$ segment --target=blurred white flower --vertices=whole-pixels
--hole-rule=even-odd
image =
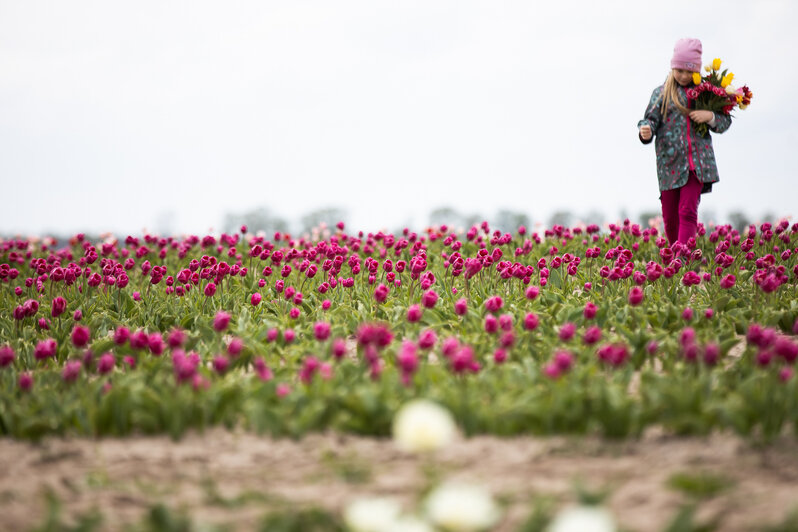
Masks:
[[[613,532],[617,529],[614,520],[610,512],[606,508],[594,506],[578,506],[567,508],[561,511],[549,525],[546,532]]]
[[[422,520],[414,516],[402,516],[389,527],[385,532],[434,532],[433,527],[425,521]]]
[[[500,516],[500,512],[491,495],[485,490],[477,486],[452,483],[446,483],[435,489],[428,497],[426,501],[426,507],[427,513],[432,523],[450,532],[469,532],[487,529],[496,523]]]
[[[395,416],[393,423],[393,438],[400,449],[412,452],[420,452],[429,451],[441,448],[451,443],[457,435],[457,429],[452,416],[448,410],[436,403],[425,399],[418,399],[409,402],[402,406]]]
[[[355,532],[387,532],[394,523],[396,522],[400,512],[400,505],[396,500],[388,498],[375,498],[356,499],[348,505],[344,511],[344,519],[348,527]]]

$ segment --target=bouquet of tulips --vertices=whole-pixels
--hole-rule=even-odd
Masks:
[[[690,107],[699,110],[709,110],[716,113],[730,114],[735,107],[745,110],[750,103],[753,95],[749,88],[745,85],[738,89],[731,85],[734,75],[726,69],[720,72],[721,62],[720,58],[715,58],[710,65],[705,66],[706,75],[702,77],[699,72],[693,73],[694,87],[687,90],[687,97],[690,103]],[[694,123],[696,131],[701,135],[706,137],[708,130],[708,125],[704,123]]]

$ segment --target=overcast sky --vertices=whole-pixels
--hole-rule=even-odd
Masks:
[[[675,40],[688,36],[702,39],[705,63],[718,56],[755,93],[751,107],[737,112],[731,129],[713,138],[721,180],[702,200],[699,212],[713,212],[724,222],[729,212],[741,209],[754,219],[764,214],[795,215],[798,192],[797,123],[798,3],[788,0],[734,1],[585,1],[290,0],[157,2],[0,0],[0,233],[66,231],[136,233],[163,223],[182,233],[219,229],[225,213],[240,213],[263,206],[289,221],[328,205],[345,211],[350,229],[376,230],[409,224],[420,229],[431,210],[444,205],[489,217],[501,208],[522,212],[540,222],[559,209],[580,215],[597,210],[613,220],[624,210],[632,216],[659,208],[653,145],[640,145],[636,127],[654,88],[665,80]]]

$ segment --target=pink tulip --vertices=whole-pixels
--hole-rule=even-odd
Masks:
[[[788,337],[779,335],[773,343],[773,348],[776,354],[784,359],[788,363],[793,364],[798,358],[798,342]]]
[[[162,335],[161,333],[151,333],[148,338],[148,347],[151,353],[156,356],[160,356],[163,352],[165,348]]]
[[[551,379],[556,379],[560,377],[562,372],[558,366],[554,363],[548,363],[544,368],[543,372],[545,376]]]
[[[644,294],[642,289],[638,286],[633,286],[630,290],[628,297],[629,304],[633,306],[637,306],[641,304],[644,298]]]
[[[65,312],[67,304],[66,300],[62,297],[58,296],[52,300],[51,315],[54,318],[59,316]]]
[[[381,283],[377,287],[374,292],[374,298],[378,303],[382,303],[386,300],[389,293],[389,290],[387,286]]]
[[[602,336],[602,332],[600,328],[596,325],[592,325],[586,329],[584,335],[583,340],[586,345],[592,345],[596,343],[600,340]]]
[[[212,282],[211,282],[206,285],[204,289],[204,293],[206,297],[211,297],[215,295],[216,291],[216,284]]]
[[[130,332],[128,328],[124,327],[119,327],[114,331],[113,339],[115,344],[120,346],[126,344],[130,338]]]
[[[224,331],[228,327],[231,317],[229,314],[223,311],[218,311],[214,318],[213,327],[216,331],[220,332]]]
[[[462,374],[467,372],[476,373],[480,370],[480,364],[476,359],[473,349],[469,346],[463,346],[451,357],[451,369],[456,374]]]
[[[331,327],[329,323],[325,322],[316,322],[314,325],[314,337],[319,341],[324,341],[328,339],[331,331]]]
[[[452,357],[460,347],[459,342],[456,337],[449,337],[443,341],[442,347],[441,349],[442,353],[447,359],[451,359]]]
[[[167,338],[167,343],[170,348],[175,349],[181,347],[186,342],[187,337],[186,333],[180,329],[173,329],[170,333]]]
[[[90,339],[90,332],[89,328],[84,326],[76,325],[73,329],[71,336],[72,344],[76,347],[80,348],[85,347],[88,343]]]
[[[423,312],[418,304],[414,304],[408,307],[407,314],[407,318],[408,322],[413,323],[418,322],[421,318]]]
[[[309,384],[312,382],[314,375],[318,372],[320,365],[320,361],[316,357],[312,356],[308,356],[304,361],[302,367],[299,372],[299,380],[305,384]]]
[[[561,341],[570,341],[573,337],[575,333],[576,329],[576,325],[572,322],[568,322],[563,324],[560,329],[558,335]]]
[[[485,304],[486,309],[491,312],[496,312],[502,308],[504,303],[500,296],[494,296],[486,299]]]
[[[105,353],[98,358],[97,369],[98,373],[103,375],[111,372],[115,365],[115,356],[111,353]]]
[[[332,343],[332,353],[333,357],[337,360],[341,360],[346,353],[346,344],[344,340],[340,338],[336,338]]]
[[[431,329],[427,329],[422,331],[419,337],[418,343],[420,348],[425,349],[430,349],[434,346],[437,341],[437,336],[435,332]]]
[[[66,363],[62,371],[62,379],[66,382],[74,382],[79,377],[80,371],[82,367],[82,362],[75,360],[73,360]]]
[[[213,362],[212,362],[214,370],[219,374],[222,375],[227,372],[229,367],[230,363],[229,359],[223,355],[218,355],[213,358]]]
[[[560,372],[565,372],[570,371],[574,363],[574,356],[570,352],[563,350],[559,350],[555,353],[553,362],[556,366]]]
[[[524,328],[529,331],[533,331],[538,327],[539,323],[539,319],[537,315],[531,312],[525,316],[524,323]]]
[[[130,339],[130,345],[132,349],[139,350],[145,349],[149,347],[149,336],[144,330],[139,330],[131,334]]]
[[[703,359],[705,363],[710,366],[714,366],[717,362],[719,358],[720,354],[720,347],[715,343],[708,343],[704,348]]]
[[[243,349],[244,345],[243,340],[239,338],[235,337],[236,338],[232,338],[227,348],[227,352],[230,357],[235,358],[239,356]]]
[[[650,355],[655,355],[659,347],[658,342],[655,340],[650,340],[646,345],[646,352]]]
[[[33,385],[33,378],[31,374],[27,372],[24,372],[19,375],[18,382],[18,386],[22,391],[26,392],[31,390]]]
[[[510,349],[515,345],[516,341],[515,333],[511,330],[507,330],[500,336],[499,343],[502,348],[506,349]]]
[[[506,331],[511,331],[513,327],[513,318],[511,314],[504,314],[499,317],[499,326],[501,330]]]
[[[679,341],[682,347],[695,343],[696,335],[695,330],[690,327],[685,327],[680,334]]]
[[[728,289],[734,286],[736,282],[736,277],[732,274],[728,274],[722,278],[720,282],[720,286],[725,289]]]
[[[415,344],[406,340],[402,345],[402,346],[397,356],[397,364],[403,374],[408,374],[412,375],[416,370],[418,366],[418,358]]]
[[[15,353],[13,349],[9,345],[5,345],[0,347],[0,368],[5,368],[12,364],[15,358]]]
[[[429,308],[433,308],[435,305],[439,297],[436,291],[431,289],[427,291],[422,295],[422,303],[424,307]]]
[[[760,349],[756,356],[756,361],[759,366],[764,367],[768,366],[771,362],[773,358],[773,354],[770,350],[766,349]]]
[[[613,344],[608,344],[600,348],[597,353],[599,359],[604,362],[616,367],[623,365],[628,358],[629,354],[626,345],[618,343]]]

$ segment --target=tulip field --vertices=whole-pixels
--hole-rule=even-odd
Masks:
[[[467,437],[574,437],[620,443],[634,441],[655,430],[669,437],[707,437],[725,433],[755,446],[795,440],[798,430],[798,225],[782,219],[737,231],[728,225],[700,227],[696,240],[670,246],[656,225],[641,226],[627,220],[619,224],[498,231],[484,223],[461,231],[444,226],[394,232],[351,232],[342,222],[311,237],[253,234],[244,227],[236,234],[171,237],[149,234],[91,241],[81,234],[64,241],[13,238],[0,241],[0,436],[32,444],[57,438],[136,438],[151,435],[177,440],[209,431],[237,431],[262,437],[300,439],[331,433],[353,438],[396,436],[394,421],[399,408],[413,399],[426,398],[452,414],[452,431]],[[440,448],[434,428],[408,437],[405,451]]]

